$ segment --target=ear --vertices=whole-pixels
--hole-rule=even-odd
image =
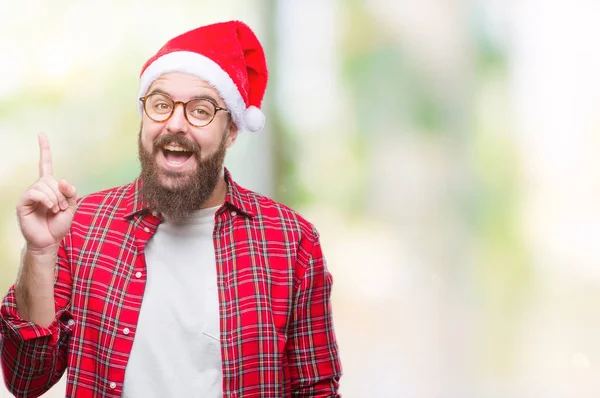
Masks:
[[[237,138],[239,131],[239,130],[236,124],[232,121],[229,124],[227,136],[226,140],[226,148],[228,148],[232,145],[233,145]]]

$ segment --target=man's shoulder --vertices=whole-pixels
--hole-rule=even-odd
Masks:
[[[244,188],[238,186],[240,192],[244,195],[254,211],[256,216],[261,222],[265,223],[282,225],[287,228],[297,229],[306,234],[312,234],[315,229],[313,224],[297,211],[290,207],[269,197],[248,189]]]
[[[124,185],[117,186],[87,194],[79,198],[78,199],[78,212],[92,211],[98,208],[107,206],[114,207],[124,206],[127,198],[132,198],[132,195],[135,195],[135,181]]]

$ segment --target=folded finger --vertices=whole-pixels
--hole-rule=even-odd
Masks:
[[[43,181],[39,181],[29,189],[41,192],[45,194],[53,204],[52,211],[56,213],[60,210],[59,200],[56,194],[52,188],[48,184]]]
[[[54,208],[55,205],[49,196],[45,192],[35,189],[30,189],[23,194],[22,204],[25,206],[31,207],[39,204],[45,207],[50,210]]]
[[[56,196],[58,205],[61,210],[66,210],[69,205],[66,197],[60,190],[58,181],[52,176],[48,176],[41,179],[44,182],[49,186]]]

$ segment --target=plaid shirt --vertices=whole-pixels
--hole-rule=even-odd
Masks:
[[[326,267],[316,229],[292,210],[237,185],[226,171],[229,188],[225,203],[215,214],[214,241],[219,299],[221,349],[224,397],[337,397],[341,367],[332,321],[330,298],[332,279]],[[144,248],[161,221],[160,216],[150,213],[140,195],[140,179],[128,185],[90,195],[80,201],[71,229],[60,248],[55,281],[56,319],[47,329],[19,318],[12,286],[0,307],[1,355],[5,384],[18,397],[36,397],[47,391],[67,371],[67,397],[117,397],[121,395],[127,362],[135,336],[146,280]]]

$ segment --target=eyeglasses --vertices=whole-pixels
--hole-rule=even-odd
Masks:
[[[140,98],[143,104],[144,110],[147,116],[152,120],[156,122],[166,122],[171,118],[177,105],[182,105],[184,109],[184,114],[187,121],[190,125],[197,127],[204,127],[210,124],[214,119],[218,111],[222,111],[229,112],[229,110],[217,106],[213,101],[206,99],[194,99],[187,102],[174,101],[169,96],[159,93],[155,93]]]

